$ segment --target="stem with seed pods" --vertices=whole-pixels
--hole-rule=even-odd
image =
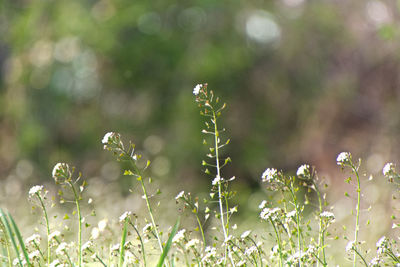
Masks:
[[[35,194],[39,200],[43,211],[46,225],[47,235],[47,266],[50,266],[51,260],[51,256],[50,239],[49,240],[50,233],[50,229],[48,217],[47,211],[41,196],[39,192],[36,192]]]
[[[81,214],[80,205],[79,201],[80,199],[73,183],[70,180],[66,182],[68,183],[68,184],[72,189],[74,195],[75,203],[77,208],[78,224],[78,266],[81,267],[82,265],[82,248],[81,250],[82,244],[82,218]]]
[[[351,167],[356,176],[357,182],[357,197],[356,216],[356,221],[354,239],[354,243],[356,246],[358,241],[359,223],[360,211],[361,191],[361,187],[359,174],[358,170],[360,165],[359,165],[356,167],[350,160]],[[356,266],[356,263],[357,255],[359,255],[359,253],[354,253],[353,264],[353,266]]]

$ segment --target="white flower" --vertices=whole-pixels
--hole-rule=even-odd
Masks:
[[[145,233],[151,230],[152,229],[152,225],[153,224],[150,223],[146,224],[143,228],[143,232]]]
[[[355,241],[349,241],[347,245],[346,246],[346,252],[349,253],[351,252],[351,249],[352,251],[355,244]]]
[[[252,255],[250,254],[256,253],[258,250],[256,246],[252,246],[248,248],[247,248],[244,253],[245,255],[250,256]]]
[[[380,255],[386,252],[386,251],[388,247],[388,242],[389,240],[384,236],[382,236],[378,241],[376,244],[377,250],[377,254]]]
[[[26,237],[25,243],[34,243],[39,244],[40,240],[41,240],[41,236],[37,234],[33,234],[33,235],[27,238]]]
[[[309,170],[310,166],[306,164],[301,165],[298,169],[296,174],[298,175],[296,176],[308,176],[310,172]]]
[[[93,246],[93,243],[91,241],[87,241],[87,242],[83,244],[81,249],[83,250],[81,251],[88,249]]]
[[[220,183],[225,179],[220,177],[215,177],[212,182],[212,185],[216,185]]]
[[[351,158],[351,154],[348,152],[341,152],[337,157],[337,164],[343,166],[344,164],[349,162]]]
[[[325,211],[321,213],[320,216],[321,218],[325,218],[326,220],[330,222],[334,222],[335,220],[335,215],[331,212]]]
[[[98,224],[98,228],[100,232],[104,231],[107,226],[108,219],[105,218],[105,219],[99,221]]]
[[[191,239],[186,245],[186,249],[188,250],[189,248],[194,247],[201,242],[197,239]]]
[[[70,177],[67,177],[71,174],[69,166],[67,163],[57,163],[54,167],[52,172],[52,176],[56,181],[66,179]]]
[[[198,84],[194,87],[193,92],[193,94],[197,96],[199,94],[200,90],[203,86],[202,84]]]
[[[269,182],[273,181],[277,174],[277,169],[271,168],[267,168],[263,173],[261,177],[263,182]]]
[[[49,236],[50,237],[48,237],[50,241],[51,239],[59,236],[62,234],[60,232],[56,230],[57,231],[52,232]]]
[[[61,262],[57,259],[53,261],[52,261],[49,266],[50,267],[55,267],[59,265],[60,263]]]
[[[371,259],[370,264],[371,267],[378,267],[381,265],[379,265],[381,261],[381,259],[377,257],[373,257],[375,258]]]
[[[184,239],[184,235],[186,231],[187,230],[183,229],[179,231],[178,231],[174,237],[173,236],[172,242],[174,243],[178,243]]]
[[[114,132],[109,132],[105,134],[102,140],[103,145],[104,144],[107,144],[112,136],[114,135]]]
[[[387,176],[393,172],[394,170],[394,164],[392,163],[386,163],[385,166],[384,166],[382,171],[385,176]]]
[[[265,220],[277,220],[278,218],[278,213],[281,211],[280,208],[276,208],[272,209],[268,208],[266,208],[262,210],[260,214],[260,217]]]
[[[186,192],[182,191],[174,198],[177,200],[184,196],[184,193]]]
[[[132,213],[129,211],[124,212],[119,218],[119,221],[122,222],[126,220]]]
[[[30,253],[29,254],[28,256],[30,260],[33,260],[35,258],[39,258],[40,254],[38,250],[36,250]]]
[[[100,236],[100,232],[99,228],[95,227],[91,230],[91,237],[92,239],[96,239]]]
[[[61,242],[56,250],[56,252],[59,256],[60,255],[64,254],[67,247],[67,243],[66,242],[62,242],[62,244]]]
[[[267,202],[268,201],[264,200],[259,204],[258,208],[259,206],[259,209],[262,209],[266,206]]]
[[[29,195],[32,196],[36,195],[35,194],[40,192],[43,188],[43,186],[41,185],[36,185],[32,187],[31,187],[29,191]]]
[[[110,250],[113,251],[119,251],[120,249],[120,244],[118,243],[116,244],[112,246],[111,246]]]
[[[250,235],[251,231],[252,230],[248,230],[244,232],[243,232],[241,236],[241,239],[244,239]]]

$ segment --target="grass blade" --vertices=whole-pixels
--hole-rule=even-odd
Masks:
[[[6,215],[0,207],[0,219],[5,228],[13,246],[16,253],[16,254],[20,267],[23,267],[19,254],[18,246],[17,245],[9,222]]]
[[[22,237],[18,228],[14,220],[9,212],[8,213],[8,218],[10,219],[11,223],[12,226],[15,234],[16,235],[20,245],[20,247],[23,253],[28,266],[31,266],[31,262],[30,264],[28,253],[25,247]]]
[[[164,261],[170,249],[172,244],[172,240],[176,233],[179,227],[180,221],[179,217],[173,228],[165,246],[164,245],[163,251],[159,259],[159,263],[158,261],[157,267],[162,267],[164,263]]]
[[[119,265],[117,266],[122,267],[123,267],[124,261],[125,248],[125,244],[127,233],[127,223],[128,225],[127,219],[125,219],[124,224],[123,232],[122,234],[120,246],[120,252]]]

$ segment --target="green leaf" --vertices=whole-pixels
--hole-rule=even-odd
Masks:
[[[29,259],[28,253],[26,249],[24,244],[23,239],[17,226],[15,222],[10,213],[8,213],[8,216],[11,222],[11,224],[13,228],[15,235],[16,235],[20,245],[21,250],[22,250],[26,261],[28,266],[31,266]]]
[[[19,254],[18,246],[17,245],[14,236],[13,232],[12,232],[10,224],[6,216],[6,215],[0,207],[0,218],[1,222],[4,226],[13,246],[14,250],[15,250],[18,261],[20,266],[23,267]]]
[[[68,214],[67,214],[65,214],[63,218],[65,220],[71,219],[70,218]]]
[[[127,229],[128,221],[129,220],[125,219],[124,224],[124,226],[121,238],[120,249],[119,265],[117,266],[122,267],[124,263],[125,245],[126,238],[127,234]]]
[[[175,235],[177,232],[179,227],[180,221],[179,217],[175,224],[167,241],[166,245],[165,245],[162,253],[160,257],[158,262],[157,267],[162,267],[165,259],[170,249],[172,244],[172,240]]]

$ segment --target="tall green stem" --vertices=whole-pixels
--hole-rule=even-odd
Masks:
[[[77,207],[78,223],[78,266],[81,267],[82,265],[82,248],[81,250],[82,244],[82,219],[81,212],[80,208],[79,197],[75,188],[75,187],[72,182],[68,182],[72,189],[74,195],[76,207]]]
[[[282,267],[283,265],[283,260],[281,239],[279,234],[278,230],[275,225],[271,218],[270,217],[270,222],[272,225],[273,226],[277,241],[279,250],[279,266]]]
[[[358,241],[359,223],[360,210],[361,192],[361,187],[359,175],[358,171],[358,167],[357,169],[352,163],[352,168],[354,173],[355,173],[357,181],[357,197],[356,216],[355,232],[354,237],[354,244],[357,245]],[[354,267],[356,266],[357,253],[354,253],[353,264]]]
[[[291,184],[289,188],[289,191],[292,197],[294,204],[296,212],[296,217],[297,223],[296,221],[297,227],[297,233],[298,247],[300,251],[300,255],[301,255],[303,250],[302,247],[301,233],[300,220],[300,212],[299,210],[296,196],[293,190],[293,182],[291,182]],[[300,259],[299,263],[299,267],[303,266],[302,265],[302,261]]]
[[[47,211],[43,201],[38,191],[36,194],[40,202],[44,215],[46,225],[47,235],[47,266],[50,266],[51,260],[51,255],[50,240],[49,238],[50,234],[50,229],[48,217]]]

